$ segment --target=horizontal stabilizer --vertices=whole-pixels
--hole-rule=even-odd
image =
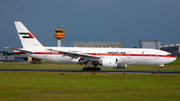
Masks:
[[[3,47],[7,49],[16,50],[22,52],[32,53],[32,51],[21,49],[12,48],[8,47]]]

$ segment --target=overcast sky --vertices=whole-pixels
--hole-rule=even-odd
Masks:
[[[180,43],[180,0],[0,0],[0,51],[8,51],[2,47],[6,47],[21,48],[22,46],[17,33],[16,29],[14,25],[14,21],[21,21],[40,42],[45,46],[57,46],[56,40],[54,37],[54,30],[62,25],[64,32],[64,36],[65,36],[62,40],[62,46],[70,46],[72,42],[122,42],[123,47],[130,48],[135,46],[138,47],[140,39],[147,40],[152,40],[156,39],[161,41],[161,45],[167,44],[169,39],[169,43]]]

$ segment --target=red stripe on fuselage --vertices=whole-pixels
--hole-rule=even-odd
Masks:
[[[100,53],[85,53],[83,54],[94,55],[107,56],[140,56],[153,57],[169,57],[176,58],[173,56],[162,55],[150,54],[114,54]]]
[[[24,52],[15,52],[13,53],[20,54],[27,54]]]
[[[101,53],[82,53],[85,54],[99,56],[126,56],[130,57],[133,56],[146,57],[167,57],[176,58],[173,56],[162,55],[150,54],[115,54]],[[44,55],[62,55],[57,52],[36,52],[31,54],[38,54],[41,55],[39,54]],[[20,54],[25,54],[25,52],[14,52]]]

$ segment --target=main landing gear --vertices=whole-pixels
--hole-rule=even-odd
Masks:
[[[84,66],[83,71],[100,71],[102,69],[99,67],[95,67],[99,64],[95,62],[94,62],[91,60],[89,60],[86,65],[88,66],[86,67],[85,68]],[[90,67],[93,63],[94,67]]]
[[[99,67],[95,68],[97,67],[85,67],[84,66],[83,71],[100,71],[102,69]]]

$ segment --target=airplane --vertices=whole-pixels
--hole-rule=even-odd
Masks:
[[[100,71],[101,69],[102,68],[96,66],[100,65],[104,68],[111,68],[124,69],[128,67],[126,66],[130,64],[137,65],[159,65],[158,71],[161,72],[162,70],[161,68],[166,64],[172,62],[176,60],[176,57],[172,56],[172,54],[168,52],[156,49],[133,48],[109,48],[79,47],[44,47],[35,37],[20,21],[14,21],[21,42],[23,47],[24,48],[14,48],[6,47],[4,48],[14,50],[14,53],[20,54],[43,60],[59,63],[78,63],[82,65],[86,63],[86,67],[82,67],[84,71]],[[93,67],[90,66],[93,65]]]

